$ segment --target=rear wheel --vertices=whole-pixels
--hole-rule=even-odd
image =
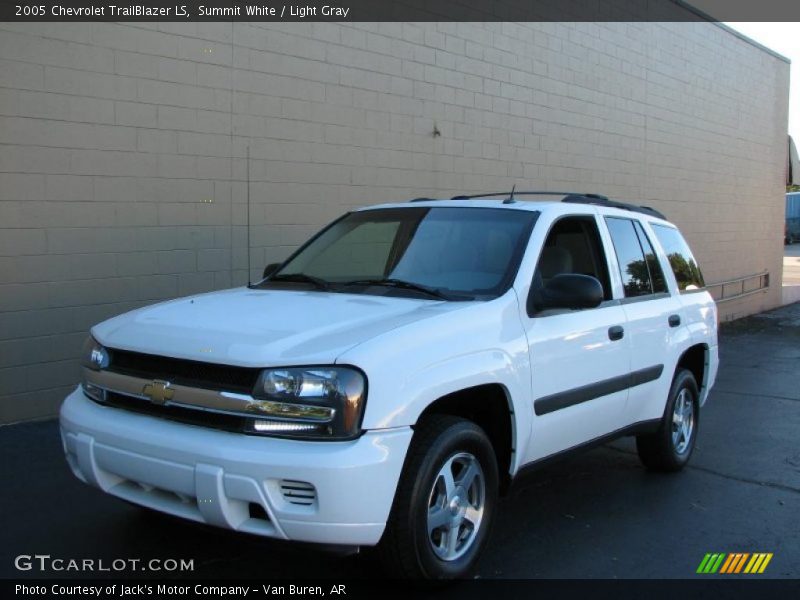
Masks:
[[[482,429],[470,421],[446,415],[432,415],[421,422],[417,428],[398,487],[391,515],[378,549],[382,562],[389,573],[403,578],[426,579],[452,579],[466,576],[474,566],[486,542],[493,519],[498,496],[498,468],[492,445]]]
[[[699,394],[697,384],[692,373],[685,369],[679,369],[676,373],[671,387],[665,411],[660,427],[655,433],[637,436],[637,449],[640,459],[648,469],[668,472],[680,470],[687,464],[692,454],[697,436],[699,420]]]

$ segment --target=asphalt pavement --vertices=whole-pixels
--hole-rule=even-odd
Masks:
[[[679,474],[663,475],[646,472],[638,461],[631,438],[622,440],[540,470],[516,483],[502,502],[493,535],[477,570],[480,578],[697,578],[695,571],[707,552],[769,552],[775,554],[764,574],[750,577],[800,578],[800,337],[800,303],[725,325],[721,338],[721,368],[717,382],[701,415],[698,444],[690,466]],[[310,547],[243,535],[147,513],[78,482],[69,472],[62,453],[55,420],[0,427],[0,476],[4,486],[0,522],[0,577],[82,576],[78,573],[18,571],[13,567],[16,555],[41,554],[68,559],[194,559],[194,569],[186,577],[330,578],[335,579],[381,577],[369,552],[344,557]],[[144,576],[134,571],[115,575]]]

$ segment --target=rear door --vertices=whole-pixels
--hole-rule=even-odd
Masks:
[[[524,462],[530,462],[585,443],[615,431],[624,425],[630,363],[629,340],[624,334],[625,314],[619,302],[613,300],[607,259],[595,214],[562,216],[548,224],[541,220],[536,226],[548,229],[536,266],[528,297],[528,306],[523,308],[522,320],[527,333],[532,374],[532,399],[534,411],[531,442]],[[580,273],[596,277],[603,286],[606,300],[596,308],[581,310],[538,310],[532,301],[538,291],[551,277],[563,273]]]
[[[677,360],[677,348],[686,346],[685,342],[689,336],[682,306],[676,294],[670,289],[648,233],[638,218],[606,216],[604,221],[613,245],[622,284],[620,301],[627,320],[626,332],[631,348],[631,377],[625,417],[628,425],[661,418]]]

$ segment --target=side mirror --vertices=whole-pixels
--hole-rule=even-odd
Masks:
[[[264,268],[263,273],[263,278],[265,279],[274,273],[280,267],[282,263],[270,263]]]
[[[584,309],[596,307],[603,301],[604,297],[602,285],[599,280],[591,276],[579,274],[559,274],[550,279],[541,291],[539,299],[541,309],[554,309],[558,308],[571,309]]]

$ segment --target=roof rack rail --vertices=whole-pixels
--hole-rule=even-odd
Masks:
[[[458,195],[451,198],[451,200],[460,200],[475,199],[499,196],[509,196],[512,192],[507,191],[496,192],[468,195]],[[580,195],[587,195],[578,193],[558,191],[515,191],[513,193],[514,196],[521,195],[555,195],[559,196]]]
[[[522,195],[546,195],[563,196],[560,202],[580,204],[586,204],[626,210],[667,220],[666,216],[658,210],[648,206],[643,206],[612,200],[603,195],[593,193],[571,192],[538,190],[530,191],[515,191],[511,192],[507,191],[468,195],[461,195],[453,196],[450,200],[466,200],[505,196],[511,198]],[[409,200],[411,202],[434,201],[438,199],[422,197]]]
[[[561,201],[565,203],[588,204],[612,208],[616,208],[644,214],[662,219],[667,220],[664,214],[657,210],[647,206],[641,206],[623,202],[608,199],[607,197],[593,194],[568,194]]]

